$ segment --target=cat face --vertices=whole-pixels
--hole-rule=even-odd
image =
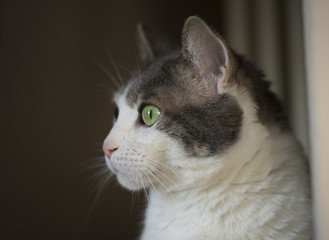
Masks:
[[[150,34],[146,28],[139,27],[139,41],[141,58],[144,64],[143,70],[134,76],[123,91],[116,94],[114,99],[119,109],[118,117],[110,133],[105,140],[103,147],[108,166],[116,175],[121,185],[132,190],[150,187],[161,188],[168,190],[198,182],[208,173],[218,174],[222,169],[230,149],[243,139],[242,128],[248,116],[252,115],[249,120],[253,122],[256,114],[244,114],[248,107],[254,109],[255,103],[242,95],[252,96],[252,84],[249,82],[241,84],[237,78],[248,78],[248,71],[239,71],[239,63],[232,52],[226,45],[206,24],[196,17],[191,17],[186,21],[183,32],[182,50],[172,50],[176,48],[169,43],[167,39],[161,36],[155,44],[155,33]]]
[[[147,71],[136,78],[126,87],[125,91],[115,97],[115,101],[119,109],[118,118],[104,144],[104,152],[110,149],[117,149],[106,157],[107,162],[112,171],[117,174],[117,178],[122,185],[130,189],[138,189],[144,186],[148,187],[153,184],[161,186],[160,182],[167,185],[169,180],[176,178],[177,168],[181,168],[184,159],[190,159],[186,166],[191,163],[193,158],[201,164],[200,158],[207,158],[216,156],[238,140],[242,117],[242,112],[235,99],[228,94],[218,94],[215,82],[213,86],[206,84],[194,84],[192,88],[187,81],[198,82],[202,79],[192,79],[187,73],[193,69],[184,69],[188,66],[182,67],[177,60],[175,56],[160,63],[155,63],[159,68],[153,75]],[[149,106],[155,106],[161,112],[153,125],[149,126],[143,119],[143,111]],[[174,70],[169,68],[179,68]]]

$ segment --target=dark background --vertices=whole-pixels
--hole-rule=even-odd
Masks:
[[[111,81],[93,59],[94,58],[115,74],[115,70],[106,53],[106,47],[116,63],[122,65],[119,69],[124,79],[130,77],[125,68],[131,71],[137,67],[135,39],[135,27],[137,22],[141,20],[155,25],[172,35],[179,41],[181,28],[186,17],[195,14],[203,16],[213,24],[220,24],[220,0],[206,3],[193,4],[189,1],[174,3],[167,1],[89,1],[1,1],[1,8],[1,133],[1,158],[0,239],[21,239],[28,237],[32,239],[134,239],[140,230],[145,202],[142,193],[132,199],[132,194],[118,186],[115,180],[103,188],[100,197],[96,196],[99,182],[105,176],[91,177],[98,169],[87,169],[99,163],[91,159],[102,155],[101,144],[111,127],[113,108],[111,104],[111,92],[102,88],[115,89]]]
[[[143,193],[134,195],[118,186],[115,180],[106,185],[102,185],[105,175],[97,174],[99,161],[93,158],[102,156],[101,146],[103,140],[111,128],[113,112],[111,101],[111,93],[115,86],[96,61],[100,63],[115,75],[116,71],[110,58],[107,49],[125,81],[129,78],[129,72],[137,68],[135,37],[135,28],[138,20],[153,24],[169,34],[178,42],[184,21],[188,16],[197,14],[202,17],[225,36],[229,24],[222,18],[224,1],[145,1],[130,1],[109,0],[105,1],[77,0],[75,1],[1,1],[1,40],[0,99],[1,128],[0,159],[1,163],[0,232],[0,239],[135,239],[140,232],[145,203]]]

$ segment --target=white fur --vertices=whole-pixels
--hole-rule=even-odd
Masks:
[[[199,159],[186,157],[182,147],[163,133],[156,130],[154,125],[150,128],[136,124],[137,111],[127,105],[124,100],[124,96],[119,97],[116,101],[120,108],[119,120],[115,125],[104,144],[114,141],[118,142],[119,147],[106,162],[117,175],[119,182],[125,187],[132,190],[137,190],[143,188],[150,188],[149,195],[149,203],[146,213],[145,228],[140,239],[145,240],[168,239],[172,240],[223,239],[231,240],[238,239],[311,239],[309,190],[306,161],[304,160],[298,145],[289,133],[284,134],[274,128],[268,129],[257,121],[255,109],[247,93],[239,93],[239,103],[244,113],[244,118],[239,141],[221,155],[216,157]]]

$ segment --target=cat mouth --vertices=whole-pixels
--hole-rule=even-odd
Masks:
[[[130,171],[119,170],[111,161],[107,156],[105,156],[106,160],[106,163],[109,169],[116,175],[124,178],[127,179],[131,180],[136,181],[134,176],[136,176]]]
[[[112,156],[111,156],[112,161],[107,156],[105,156],[105,160],[108,168],[115,174],[120,184],[125,187],[131,190],[137,190],[148,187],[148,184],[150,180],[150,177],[145,177],[145,175],[141,172],[136,169],[128,168],[121,168],[117,166],[115,166],[116,164],[112,162],[113,161]]]
[[[119,172],[119,171],[111,162],[109,158],[105,155],[105,160],[108,167],[116,176]]]

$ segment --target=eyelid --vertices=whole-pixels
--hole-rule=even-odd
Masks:
[[[154,106],[158,108],[161,113],[161,109],[156,105],[148,102],[143,102],[142,104],[141,102],[139,109],[138,107],[138,112],[141,114],[144,108],[149,105],[152,106]]]

